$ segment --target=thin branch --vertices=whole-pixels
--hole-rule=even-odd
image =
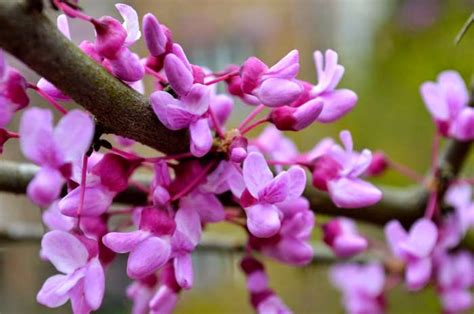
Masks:
[[[457,35],[455,39],[455,44],[458,45],[462,39],[474,22],[474,11],[466,21]]]

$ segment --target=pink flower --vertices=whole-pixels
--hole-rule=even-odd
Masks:
[[[429,281],[432,270],[432,265],[431,256],[435,247],[438,237],[438,231],[436,225],[430,220],[425,218],[421,218],[413,225],[408,234],[403,228],[399,221],[395,220],[390,221],[385,227],[385,236],[392,252],[395,256],[403,260],[406,264],[405,280],[407,285],[410,290],[417,290],[422,288]]]
[[[378,202],[382,198],[382,194],[380,190],[371,184],[360,179],[358,177],[364,173],[371,163],[372,155],[370,151],[366,149],[359,153],[353,151],[353,143],[351,135],[349,131],[341,131],[340,136],[344,149],[338,145],[333,145],[327,152],[316,159],[313,166],[313,185],[321,190],[329,192],[329,196],[336,206],[343,208],[356,208],[370,206]]]
[[[467,231],[470,227],[474,226],[474,204],[472,201],[472,190],[471,186],[467,183],[461,183],[457,184],[454,184],[450,186],[445,196],[446,203],[454,207],[454,217],[460,230],[462,236],[464,236]]]
[[[175,275],[175,271],[172,263],[167,263],[161,271],[159,276],[161,285],[160,287],[151,300],[149,304],[151,314],[171,314],[176,306],[181,289],[176,280]]]
[[[151,13],[146,13],[143,18],[143,30],[145,42],[148,49],[150,53],[153,57],[158,57],[163,54],[164,54],[170,44],[172,44],[171,35],[166,27],[160,24],[157,18]]]
[[[439,294],[440,294],[443,308],[446,313],[461,313],[473,307],[473,298],[471,292],[468,290],[474,285],[474,262],[472,256],[466,252],[461,252],[454,255],[443,255],[439,263],[436,276]]]
[[[130,232],[111,232],[104,236],[102,240],[105,245],[113,251],[119,253],[126,253],[130,252],[127,265],[127,272],[128,276],[135,279],[139,279],[147,276],[153,273],[164,265],[169,259],[171,255],[171,250],[170,237],[173,233],[176,227],[175,222],[164,211],[154,208],[144,208],[141,214],[139,230]]]
[[[5,127],[11,120],[15,112],[20,110],[27,106],[29,102],[28,94],[26,93],[27,83],[24,77],[15,69],[7,65],[3,52],[0,49],[0,129]]]
[[[377,263],[372,263],[367,265],[349,264],[343,264],[332,267],[330,274],[330,279],[333,285],[341,291],[343,295],[343,303],[347,313],[356,314],[368,313],[375,314],[380,314],[384,313],[385,303],[383,292],[385,281],[385,276],[383,266]]]
[[[463,141],[474,139],[474,109],[468,106],[469,94],[465,84],[461,76],[456,71],[445,71],[438,75],[438,82],[427,82],[422,84],[420,92],[427,108],[431,114],[437,126],[439,133],[447,137],[451,137]]]
[[[73,235],[64,231],[55,230],[57,231],[51,231],[44,235],[41,245],[42,249],[41,253],[43,257],[50,261],[61,274],[55,275],[47,279],[38,293],[37,297],[37,301],[46,306],[53,308],[61,306],[70,300],[74,313],[88,313],[99,308],[103,300],[105,281],[104,270],[97,256],[97,243],[89,239],[83,239],[87,243],[91,243],[92,246],[87,245]]]
[[[277,63],[270,68],[257,58],[253,57],[246,60],[241,69],[242,85],[242,90],[244,93],[256,96],[261,103],[269,107],[278,107],[290,104],[298,98],[303,89],[295,78],[299,71],[299,55],[297,50],[294,50],[289,53]]]
[[[262,252],[264,254],[284,263],[295,265],[304,265],[311,262],[315,253],[310,242],[311,234],[315,224],[315,215],[309,208],[309,202],[305,199],[301,197],[299,198],[278,204],[279,210],[283,213],[284,217],[281,228],[277,234],[269,238],[258,238],[251,235],[249,241],[251,247]]]
[[[315,51],[314,56],[318,79],[318,84],[311,89],[310,94],[311,98],[315,98],[315,97],[323,102],[323,109],[317,119],[320,122],[325,123],[334,121],[340,118],[352,110],[357,101],[357,96],[353,91],[346,89],[336,89],[336,88],[344,73],[344,67],[338,63],[338,56],[336,52],[330,49],[325,51],[325,56],[319,51]]]
[[[292,313],[291,311],[275,293],[268,287],[268,277],[265,271],[263,264],[253,257],[251,256],[245,256],[241,262],[241,267],[247,278],[247,288],[249,292],[252,305],[259,314],[273,313],[282,314],[288,314]]]
[[[366,239],[358,233],[355,223],[351,220],[347,218],[336,218],[323,225],[324,238],[323,239],[325,243],[329,245],[337,257],[350,257],[366,250],[368,246],[368,243]]]
[[[51,111],[46,109],[32,108],[25,111],[20,122],[20,144],[23,155],[42,167],[28,186],[27,193],[30,199],[37,204],[41,206],[46,206],[59,197],[60,191],[65,179],[70,177],[72,168],[72,164],[80,160],[82,156],[88,149],[91,143],[94,132],[94,123],[89,115],[78,110],[73,110],[69,112],[60,120],[56,128],[53,128],[53,117]]]
[[[316,120],[323,110],[323,101],[317,98],[306,102],[299,106],[295,107],[289,106],[285,106],[278,108],[272,109],[270,116],[270,121],[280,130],[285,130],[298,131],[303,129],[309,126]]]
[[[139,280],[135,281],[127,287],[126,293],[128,298],[133,300],[133,304],[131,312],[133,314],[149,314],[149,303],[154,295],[156,291],[158,283],[157,275],[153,274],[149,276]]]
[[[298,166],[293,166],[287,171],[280,172],[275,179],[264,158],[260,153],[251,152],[243,162],[243,177],[246,188],[241,197],[241,204],[245,209],[247,216],[247,226],[250,232],[257,237],[266,238],[275,235],[279,230],[281,226],[281,214],[277,204],[300,197],[305,188],[306,182],[306,176],[304,170]]]
[[[185,96],[180,99],[176,99],[169,93],[162,91],[154,92],[151,97],[152,108],[159,119],[168,129],[175,130],[189,128],[191,140],[190,147],[191,153],[197,157],[202,157],[211,149],[212,143],[212,136],[207,116],[205,115],[209,109],[210,99],[210,91],[208,87],[200,84],[195,84]]]

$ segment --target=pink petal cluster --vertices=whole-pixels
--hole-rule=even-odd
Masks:
[[[385,276],[383,266],[378,263],[371,263],[366,265],[350,264],[342,264],[334,266],[331,270],[330,277],[332,284],[342,292],[343,296],[343,304],[347,313],[354,314],[370,313],[373,314],[381,314],[385,312],[385,301],[384,294]]]
[[[432,221],[425,218],[420,218],[412,227],[408,233],[398,221],[391,221],[385,227],[385,235],[390,248],[393,254],[405,262],[406,266],[405,275],[405,279],[408,289],[413,290],[418,290],[424,287],[431,278],[433,265],[432,260],[432,256],[438,237],[438,230],[436,226]]]
[[[368,242],[366,238],[360,235],[357,230],[355,223],[351,220],[347,218],[338,218],[330,221],[322,226],[324,234],[323,240],[330,247],[337,257],[350,257],[366,250],[368,246]]]
[[[426,82],[421,87],[421,95],[426,106],[436,124],[439,133],[444,136],[454,138],[462,141],[466,141],[474,139],[474,109],[469,106],[469,93],[461,76],[456,71],[444,71],[438,75],[438,82]]]
[[[51,111],[47,109],[32,108],[25,111],[20,122],[20,146],[23,153],[26,157],[42,167],[28,186],[27,193],[30,199],[39,205],[44,206],[48,205],[58,198],[65,180],[69,179],[72,174],[72,163],[77,162],[88,149],[91,143],[94,132],[94,123],[89,115],[78,110],[72,110],[59,121],[57,126],[53,129],[53,116]]]
[[[352,137],[349,131],[341,131],[340,137],[344,147],[337,145],[333,145],[327,152],[316,158],[313,167],[313,185],[319,189],[329,192],[329,195],[336,206],[344,208],[356,208],[370,206],[378,202],[382,197],[381,191],[371,184],[358,178],[367,170],[371,163],[372,159],[372,155],[370,151],[365,149],[360,153],[353,151],[353,144]]]
[[[241,267],[247,278],[247,289],[249,290],[251,302],[257,313],[262,314],[269,313],[288,314],[292,313],[291,311],[275,293],[269,288],[268,281],[269,281],[263,265],[258,260],[251,256],[245,256],[241,262]]]

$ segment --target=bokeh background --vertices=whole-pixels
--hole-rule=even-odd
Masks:
[[[359,96],[358,104],[351,114],[336,123],[329,125],[317,125],[297,134],[290,134],[302,151],[309,149],[323,136],[336,136],[342,128],[352,130],[357,148],[381,149],[394,159],[422,172],[426,171],[430,157],[430,147],[434,128],[419,95],[419,87],[422,82],[435,79],[440,70],[457,69],[469,84],[472,78],[474,43],[474,31],[469,32],[458,46],[454,44],[455,36],[474,8],[473,0],[192,0],[137,0],[123,2],[133,5],[141,15],[151,12],[172,29],[175,41],[183,45],[192,62],[218,71],[230,63],[240,63],[252,54],[272,65],[293,48],[300,50],[301,68],[300,78],[315,82],[316,76],[312,56],[313,51],[331,48],[337,51],[346,70],[341,86],[355,90]],[[194,257],[196,281],[194,290],[183,294],[176,313],[246,313],[252,311],[248,304],[244,278],[238,270],[239,253],[198,252]],[[46,309],[36,304],[35,295],[45,279],[55,271],[38,258],[39,244],[36,240],[16,243],[2,241],[0,245],[0,313],[70,313],[70,305],[54,310]],[[343,313],[339,296],[327,281],[329,264],[320,262],[299,270],[266,260],[273,288],[296,313]],[[0,231],[8,228],[22,232],[41,232],[40,211],[22,196],[0,194]],[[418,294],[408,294],[401,287],[388,294],[389,313],[437,313],[441,309],[432,289]],[[128,281],[125,274],[125,261],[122,257],[109,269],[106,297],[100,313],[128,313],[131,304],[123,294]],[[118,17],[111,0],[80,0],[81,4],[89,14],[98,17],[106,14]],[[92,27],[73,21],[71,25],[73,38],[76,43],[92,36]],[[242,235],[227,227],[217,226],[208,231],[207,237],[230,237],[240,240]],[[0,160],[22,160],[17,143],[9,141]],[[390,172],[376,181],[383,184],[406,185],[411,182],[396,173]],[[239,108],[230,124],[236,124],[249,110]],[[32,104],[44,105],[41,99],[31,93]],[[145,54],[143,42],[134,48],[141,56]],[[39,77],[27,71],[29,81],[36,81]],[[9,61],[19,68],[25,68],[11,57]],[[55,19],[56,13],[50,11],[51,18]],[[466,172],[470,174],[472,167],[468,166]],[[369,226],[365,232],[372,232]]]

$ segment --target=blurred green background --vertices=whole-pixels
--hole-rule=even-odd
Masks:
[[[293,48],[299,49],[302,67],[300,78],[315,82],[316,76],[312,56],[314,50],[331,48],[337,51],[346,70],[341,86],[356,91],[360,100],[353,112],[343,119],[331,125],[317,125],[297,134],[290,134],[302,151],[309,149],[323,136],[336,136],[342,128],[352,130],[357,148],[383,149],[391,158],[422,172],[427,170],[434,127],[419,95],[419,85],[426,80],[434,80],[440,71],[448,69],[458,70],[467,82],[471,81],[474,58],[474,30],[469,31],[459,46],[454,45],[454,38],[474,8],[473,0],[398,0],[187,0],[137,0],[125,2],[134,6],[141,16],[150,11],[173,30],[174,40],[183,45],[192,62],[220,71],[227,63],[240,63],[252,54],[272,65]],[[246,313],[252,311],[248,304],[244,278],[238,270],[239,254],[201,253],[194,255],[196,281],[194,290],[183,294],[176,313]],[[69,305],[56,310],[49,310],[36,304],[35,295],[42,283],[55,270],[38,259],[39,243],[0,244],[0,313],[70,313]],[[322,262],[299,270],[267,260],[272,286],[295,313],[343,313],[338,294],[330,285],[327,278],[328,265]],[[389,313],[440,313],[438,302],[431,290],[418,294],[409,295],[400,286],[388,295]],[[122,257],[108,271],[108,281],[106,297],[100,313],[128,313],[130,304],[124,295],[124,287],[129,283],[124,271],[125,261]],[[37,225],[39,221],[39,211],[22,197],[0,194],[0,224],[7,225],[13,222]],[[113,6],[115,1],[80,0],[81,5],[93,16],[110,15],[118,16]],[[75,42],[91,37],[92,29],[87,25],[72,21],[72,35]],[[390,172],[376,182],[395,185],[407,185],[409,181],[396,173]],[[5,147],[6,153],[1,159],[21,160],[17,144],[12,142]],[[238,109],[231,124],[235,124],[247,113],[248,109]],[[221,236],[223,230],[215,227],[207,236]],[[141,55],[145,54],[144,46],[142,42],[135,48]],[[43,104],[39,98],[32,96],[32,103]],[[233,235],[233,230],[224,229],[227,237]],[[32,73],[28,78],[33,81],[38,78]],[[12,59],[15,66],[23,67]],[[472,172],[470,165],[465,173]]]

